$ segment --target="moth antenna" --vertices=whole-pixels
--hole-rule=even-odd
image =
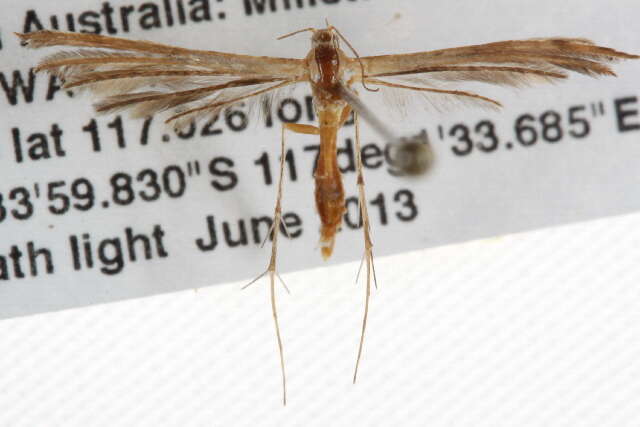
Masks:
[[[346,38],[342,34],[336,27],[331,26],[330,28],[339,36],[341,40],[343,40],[356,57],[360,65],[362,77],[362,86],[367,90],[373,92],[378,92],[380,88],[373,89],[369,88],[366,84],[365,79],[365,71],[364,64],[359,54]]]
[[[317,30],[314,28],[311,27],[307,28],[295,31],[291,33],[286,34],[277,38],[277,40],[283,40],[283,39],[291,37],[301,33],[311,31],[311,32],[315,32]]]

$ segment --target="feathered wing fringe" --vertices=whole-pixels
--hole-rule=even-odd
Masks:
[[[627,59],[638,59],[638,56],[595,45],[591,41],[583,39],[549,38],[501,42],[410,54],[378,56],[361,58],[365,68],[365,78],[419,74],[439,80],[452,81],[475,81],[510,86],[524,86],[536,82],[551,82],[566,77],[566,71],[575,72],[592,76],[615,74],[608,64]]]
[[[74,49],[54,53],[44,58],[35,71],[45,71],[60,78],[64,83],[64,88],[91,91],[100,98],[94,105],[99,113],[108,113],[128,110],[135,117],[147,117],[167,110],[179,128],[189,125],[186,121],[217,114],[223,109],[255,96],[262,97],[269,91],[297,83],[305,73],[302,60],[281,58],[265,58],[208,51],[191,50],[142,41],[138,41],[88,34],[80,34],[49,31],[41,31],[28,34],[18,34],[24,45],[35,48],[54,46],[66,46]]]

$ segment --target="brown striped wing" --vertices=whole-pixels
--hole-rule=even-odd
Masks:
[[[307,80],[306,66],[303,60],[231,54],[211,51],[193,50],[144,41],[138,41],[92,34],[84,34],[47,31],[40,31],[27,34],[18,34],[24,46],[33,48],[52,47],[69,48],[51,54],[42,60],[35,70],[46,71],[59,77],[64,81],[67,89],[77,88],[88,89],[99,96],[99,101],[94,105],[98,112],[111,112],[129,110],[135,117],[145,117],[161,112],[168,112],[168,120],[177,128],[182,128],[198,118],[214,116],[231,105],[269,95],[282,88]]]
[[[616,76],[609,64],[626,59],[638,59],[638,56],[599,46],[586,39],[546,38],[517,41],[509,41],[424,52],[406,54],[362,57],[365,83],[395,89],[408,89],[423,92],[424,96],[445,97],[454,97],[460,100],[491,107],[500,105],[497,101],[469,92],[448,89],[448,86],[469,82],[476,82],[520,88],[539,83],[550,83],[566,79],[570,71],[594,77],[603,75]]]

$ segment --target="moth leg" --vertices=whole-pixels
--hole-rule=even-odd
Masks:
[[[243,287],[243,290],[265,276],[269,276],[271,307],[275,326],[280,362],[282,378],[283,396],[283,404],[286,405],[286,378],[282,339],[280,331],[276,302],[275,287],[275,278],[279,280],[288,292],[288,289],[277,272],[277,245],[280,226],[285,223],[282,220],[282,210],[281,206],[285,160],[286,156],[285,151],[285,131],[288,130],[298,133],[309,134],[319,134],[319,130],[316,126],[284,123],[282,128],[281,139],[280,171],[277,190],[276,203],[274,210],[273,223],[268,235],[272,239],[271,257],[267,269],[251,282]]]
[[[339,127],[341,128],[349,119],[353,110],[352,109],[348,104],[343,110],[341,115]]]
[[[283,123],[283,132],[285,128],[286,129],[291,131],[295,133],[311,135],[319,135],[320,133],[319,128],[315,126],[309,125],[300,124],[292,123]]]
[[[365,186],[361,153],[359,118],[357,113],[355,113],[355,121],[356,135],[355,142],[358,195],[359,208],[362,220],[362,226],[364,238],[364,255],[360,266],[360,271],[364,265],[366,268],[366,284],[365,303],[362,327],[353,379],[353,383],[355,384],[357,377],[359,365],[361,359],[368,316],[372,277],[377,289],[377,282],[373,258],[373,246],[370,234],[370,222],[368,214],[365,191]]]

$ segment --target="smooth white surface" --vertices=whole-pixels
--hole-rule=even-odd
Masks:
[[[260,284],[242,292],[238,283],[0,322],[0,425],[5,426],[319,426],[587,426],[636,427],[640,422],[640,214],[625,216],[399,255],[376,260],[380,289],[374,293],[359,383],[350,385],[363,307],[364,287],[353,285],[358,263],[353,263],[284,275],[293,295],[278,294],[289,379],[289,405],[283,409],[275,339],[266,286]],[[589,33],[605,44],[625,44],[607,36],[607,28],[636,21],[624,11],[637,10],[636,1],[600,2],[568,1],[561,4],[551,0],[530,2],[458,2],[447,7],[435,3],[430,14],[393,30],[409,37],[417,31],[426,31],[453,46],[474,41],[558,34],[560,24],[564,34]],[[360,15],[346,8],[332,17],[330,8],[315,11],[327,14],[334,25],[347,29]],[[390,21],[392,16],[375,16],[375,2],[367,2],[372,27]],[[246,270],[260,272],[267,260],[266,249],[258,261],[246,262]],[[309,16],[302,14],[285,17],[300,28],[312,22]],[[381,41],[374,46],[381,53],[395,47]],[[398,1],[398,9],[416,2]],[[476,15],[475,21],[458,17]]]
[[[640,419],[640,316],[640,270],[638,266],[640,215],[629,216],[377,259],[380,289],[373,294],[370,323],[358,385],[351,382],[362,309],[363,286],[353,286],[356,263],[285,275],[293,296],[280,293],[280,309],[289,379],[289,405],[283,409],[275,339],[268,300],[268,287],[263,285],[240,292],[240,283],[0,322],[1,426],[320,426],[387,425],[476,426],[637,426]]]

